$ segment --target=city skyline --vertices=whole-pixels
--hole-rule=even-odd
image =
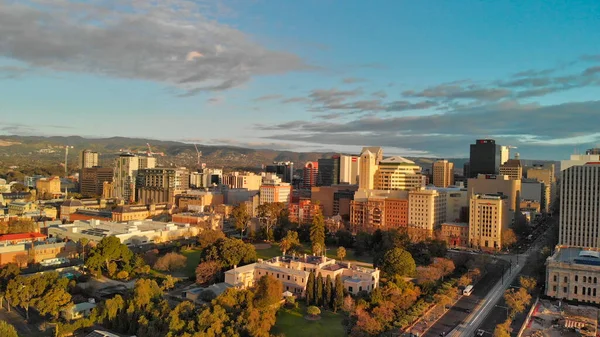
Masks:
[[[594,121],[600,109],[596,94],[600,81],[600,42],[594,34],[600,27],[595,19],[600,11],[600,4],[588,0],[572,6],[565,2],[485,3],[478,1],[417,3],[382,1],[376,5],[358,1],[306,1],[301,3],[265,1],[194,2],[182,0],[165,1],[155,5],[113,0],[106,2],[77,2],[68,0],[49,6],[47,0],[0,1],[0,91],[6,94],[0,107],[0,135],[79,135],[87,137],[123,136],[282,150],[347,152],[363,146],[383,146],[392,154],[429,157],[468,157],[469,145],[479,138],[495,138],[498,144],[515,146],[523,158],[559,159],[595,146],[600,140]]]

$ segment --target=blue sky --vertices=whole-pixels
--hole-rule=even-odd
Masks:
[[[28,135],[78,135],[95,137],[126,136],[250,147],[313,151],[338,150],[356,152],[363,145],[381,145],[388,154],[435,156],[467,156],[469,145],[475,138],[492,137],[502,144],[517,146],[523,158],[560,159],[599,143],[600,101],[600,1],[332,1],[199,1],[173,0],[138,2],[133,6],[126,0],[92,1],[0,0],[0,133]]]

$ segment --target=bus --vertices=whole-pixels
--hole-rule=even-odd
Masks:
[[[466,296],[472,295],[471,294],[473,290],[473,285],[468,285],[463,291],[463,295]]]

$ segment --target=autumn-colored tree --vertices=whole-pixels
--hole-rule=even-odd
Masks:
[[[3,320],[0,320],[0,336],[5,337],[18,337],[17,331],[14,327],[14,326]]]
[[[337,248],[336,254],[339,260],[343,261],[343,260],[346,256],[346,249],[343,247],[341,246]]]
[[[14,263],[10,263],[0,268],[0,310],[3,306],[3,302],[6,295],[8,283],[18,275],[20,274],[20,268]],[[10,304],[8,309],[10,311]]]
[[[370,313],[366,310],[364,308],[358,307],[355,314],[356,316],[356,325],[352,329],[350,336],[364,336],[365,334],[368,336],[376,336],[380,335],[383,331],[384,327],[380,321],[372,317]]]
[[[163,293],[156,281],[147,279],[140,279],[135,283],[134,290],[133,302],[136,308],[146,308],[150,304],[153,299],[159,299]]]
[[[354,311],[356,305],[354,300],[351,295],[346,295],[346,296],[343,301],[342,308],[345,312],[350,313]]]
[[[255,306],[259,308],[267,308],[279,302],[282,298],[283,286],[282,282],[269,275],[263,275],[258,281],[257,287],[255,295]]]
[[[307,309],[307,314],[313,317],[315,317],[321,314],[321,310],[316,306],[309,306]]]
[[[511,246],[517,242],[517,238],[516,235],[512,229],[506,229],[502,232],[501,237],[502,235],[502,246]]]
[[[103,269],[108,272],[110,263],[112,262],[120,264],[122,266],[128,265],[132,259],[133,255],[131,251],[128,247],[120,242],[120,239],[114,236],[107,236],[100,241],[95,247],[90,250],[89,256],[85,263],[87,267],[93,270],[99,270]]]
[[[535,278],[523,276],[520,276],[519,282],[520,282],[521,287],[525,289],[530,295],[532,292],[536,287],[537,286],[537,282]]]
[[[472,284],[472,280],[470,279],[468,275],[464,274],[466,275],[463,275],[459,278],[457,283],[459,287],[465,287],[468,285]]]
[[[154,268],[158,270],[171,272],[174,271],[179,270],[185,267],[187,259],[184,255],[173,252],[170,252],[159,258],[155,263]]]
[[[531,296],[525,288],[521,288],[517,291],[513,288],[505,291],[504,298],[508,307],[510,308],[511,312],[510,316],[513,317],[517,314],[524,312],[525,308],[529,304],[531,300]]]
[[[443,258],[437,257],[438,258],[434,258],[434,260],[433,265],[441,271],[442,279],[443,282],[444,277],[449,275],[455,270],[455,266],[453,261],[450,259]]]
[[[218,240],[223,239],[225,238],[225,234],[220,230],[204,230],[198,234],[198,243],[200,248],[205,248],[210,246],[217,242]]]
[[[217,282],[219,278],[222,266],[220,262],[214,261],[206,261],[200,263],[197,267],[195,271],[196,279],[196,284],[209,284]]]
[[[504,323],[498,324],[495,329],[493,335],[493,337],[509,337],[511,336],[510,332],[511,332],[510,326],[512,322],[509,318]]]
[[[385,331],[391,328],[396,316],[395,315],[395,309],[396,305],[390,301],[381,301],[372,311],[372,315],[375,320],[379,321]]]

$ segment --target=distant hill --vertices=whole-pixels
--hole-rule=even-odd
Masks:
[[[69,153],[69,167],[74,169],[78,165],[80,152],[84,149],[90,149],[96,151],[100,154],[100,164],[107,166],[112,165],[113,160],[122,151],[147,152],[147,142],[151,145],[153,152],[163,152],[165,156],[158,156],[158,163],[162,166],[178,166],[195,167],[197,159],[196,151],[193,144],[174,141],[164,141],[149,139],[118,137],[92,139],[78,136],[61,137],[57,136],[50,137],[32,136],[0,136],[0,165],[32,165],[52,163],[57,164],[64,163],[64,145],[74,146]],[[252,149],[230,146],[211,146],[198,144],[198,150],[202,152],[201,162],[205,163],[210,167],[221,167],[227,169],[237,169],[260,170],[262,166],[277,161],[293,161],[296,168],[301,168],[305,162],[329,157],[335,153],[281,151],[266,149]],[[407,157],[425,169],[429,168],[437,158]],[[455,164],[455,168],[458,172],[462,172],[463,164],[469,160],[465,158],[445,158]],[[362,149],[357,147],[355,155]]]

